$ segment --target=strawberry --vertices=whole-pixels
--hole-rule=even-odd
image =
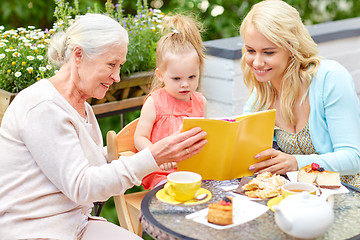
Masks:
[[[320,166],[318,166],[320,165],[316,163],[312,163],[311,166],[312,170],[316,171],[317,170],[318,170]]]

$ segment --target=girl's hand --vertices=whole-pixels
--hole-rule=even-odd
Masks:
[[[267,159],[254,164],[249,167],[249,170],[254,171],[255,169],[255,173],[270,172],[273,174],[286,174],[286,172],[291,171],[296,171],[298,170],[298,166],[296,158],[292,155],[287,154],[277,150],[271,148],[264,151],[263,151],[255,156],[255,159],[259,159],[263,158]]]
[[[207,142],[207,140],[203,138],[206,136],[206,132],[202,131],[200,127],[197,127],[182,133],[180,129],[175,133],[157,142],[151,146],[149,148],[155,160],[159,166],[164,163],[173,162],[179,162],[197,154],[198,154],[203,147]]]
[[[173,169],[177,167],[177,163],[175,162],[170,162],[162,164],[159,166],[161,170],[166,171],[172,170]]]

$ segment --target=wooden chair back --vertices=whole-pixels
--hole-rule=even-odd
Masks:
[[[147,191],[138,192],[129,194],[123,194],[118,196],[114,196],[114,201],[120,226],[142,237],[142,228],[141,224],[139,220],[140,216],[140,212],[141,202],[145,195],[146,195]],[[136,119],[127,125],[117,134],[112,130],[108,131],[107,136],[107,150],[109,162],[116,159],[119,159],[120,156],[129,156],[135,154],[137,151],[134,144],[134,135],[137,124],[139,119]]]

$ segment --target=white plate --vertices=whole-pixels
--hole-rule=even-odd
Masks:
[[[253,202],[241,197],[237,196],[233,198],[233,224],[223,226],[210,223],[207,220],[208,208],[200,210],[200,211],[187,215],[186,218],[194,221],[208,226],[217,229],[225,229],[229,228],[245,223],[254,219],[260,216],[270,209],[266,206],[255,202]]]
[[[321,188],[322,193],[335,194],[348,193],[349,191],[345,186],[341,185],[341,187],[337,189],[331,189]],[[291,171],[286,173],[288,177],[291,182],[297,182],[297,179],[298,171]]]

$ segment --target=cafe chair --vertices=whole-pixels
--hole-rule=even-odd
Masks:
[[[143,191],[134,193],[127,194],[123,194],[113,197],[120,226],[136,234],[141,237],[142,235],[142,227],[139,219],[140,217],[140,212],[141,202],[144,197],[148,191]],[[120,156],[130,156],[136,153],[137,151],[134,145],[134,135],[137,124],[139,119],[136,119],[127,125],[117,134],[112,130],[108,131],[106,136],[107,144],[108,162],[119,159]]]

